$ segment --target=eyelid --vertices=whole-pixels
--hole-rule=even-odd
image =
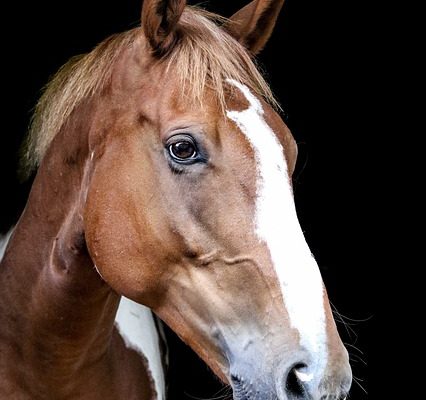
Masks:
[[[171,137],[176,135],[183,134],[187,134],[191,136],[196,140],[204,135],[205,129],[202,124],[192,123],[194,124],[188,123],[190,124],[175,125],[169,129],[164,130],[164,135],[162,139],[165,144]]]
[[[197,142],[195,138],[188,132],[187,131],[183,131],[181,132],[175,132],[166,139],[166,144],[170,144],[171,140],[174,138],[178,137],[184,139],[188,139],[194,143],[195,144],[197,144]]]

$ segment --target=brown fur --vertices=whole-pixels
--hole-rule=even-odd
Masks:
[[[29,141],[28,153],[31,163],[41,163],[26,207],[17,225],[0,266],[0,399],[42,400],[154,400],[156,395],[146,360],[124,345],[114,326],[114,319],[121,294],[148,306],[194,349],[224,382],[232,383],[232,373],[244,374],[262,399],[276,396],[277,390],[285,390],[288,373],[295,363],[308,362],[296,331],[291,327],[268,249],[256,236],[253,219],[257,186],[256,166],[252,148],[237,126],[224,116],[223,109],[242,110],[248,106],[240,92],[229,92],[223,78],[234,78],[249,86],[258,96],[271,100],[270,92],[242,46],[210,21],[203,12],[188,8],[184,11],[176,26],[182,34],[167,55],[160,58],[153,47],[158,45],[138,29],[106,41],[91,53],[65,67],[47,89],[38,106]],[[332,397],[347,390],[349,373],[346,353],[337,333],[326,301],[329,363],[325,378],[329,389],[318,394]],[[183,131],[192,134],[209,158],[179,173],[173,172],[164,146],[172,136]],[[296,146],[289,130],[271,106],[262,100],[266,120],[283,146],[290,171],[295,164]],[[147,2],[166,13],[173,9],[161,8],[165,1]]]
[[[154,394],[146,364],[135,352],[125,348],[113,325],[119,297],[97,274],[87,250],[84,238],[82,215],[84,204],[84,191],[89,179],[89,172],[84,161],[87,157],[87,136],[78,134],[86,131],[86,123],[94,109],[88,102],[80,105],[79,109],[55,138],[44,159],[36,178],[25,210],[11,238],[0,268],[0,399],[22,400],[97,399],[154,399]],[[72,156],[76,162],[66,162]]]
[[[260,74],[244,47],[219,27],[214,21],[222,22],[226,20],[222,17],[193,7],[184,12],[178,24],[180,39],[166,57],[161,58],[159,62],[167,64],[165,81],[170,76],[179,76],[181,88],[179,95],[192,102],[202,103],[206,88],[213,88],[212,93],[216,96],[223,111],[225,104],[225,78],[231,78],[249,86],[258,94],[276,107],[278,106],[269,87]],[[141,36],[140,28],[110,37],[88,54],[74,57],[59,70],[47,86],[36,107],[31,126],[23,151],[22,167],[24,175],[28,175],[39,164],[51,142],[73,111],[84,99],[89,98],[100,92],[110,84],[114,64],[125,49],[132,46],[136,37]]]

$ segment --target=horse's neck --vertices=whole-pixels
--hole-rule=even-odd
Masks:
[[[0,376],[5,363],[21,363],[24,358],[26,367],[17,373],[38,375],[33,377],[23,376],[22,380],[36,384],[41,376],[45,385],[49,379],[56,383],[54,387],[60,387],[62,376],[68,380],[76,372],[96,365],[106,356],[110,345],[115,315],[120,298],[100,278],[87,251],[83,228],[83,209],[90,170],[90,157],[88,153],[87,140],[72,135],[78,133],[80,127],[76,121],[67,126],[68,132],[62,133],[60,138],[54,141],[43,162],[36,177],[26,208],[16,227],[0,266],[0,356]]]

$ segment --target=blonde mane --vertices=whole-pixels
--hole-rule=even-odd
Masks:
[[[202,103],[206,88],[211,88],[216,95],[220,107],[225,110],[225,91],[226,79],[233,79],[248,86],[275,107],[279,107],[269,87],[255,65],[248,51],[219,26],[227,20],[217,15],[194,7],[187,7],[181,17],[178,27],[180,35],[179,40],[170,53],[159,62],[167,62],[167,72],[177,74],[182,89],[181,93],[191,101]],[[112,36],[104,41],[88,54],[74,57],[61,68],[47,85],[35,108],[28,135],[23,147],[22,170],[24,175],[29,175],[39,164],[51,142],[64,124],[81,101],[92,96],[105,88],[109,84],[114,63],[126,47],[131,46],[137,36],[143,33],[140,27],[126,32]]]

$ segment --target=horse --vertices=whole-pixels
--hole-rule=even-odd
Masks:
[[[268,41],[284,0],[253,0],[227,20],[186,4],[185,0],[145,0],[142,5],[141,26],[108,38],[88,54],[71,59],[49,83],[37,105],[24,150],[26,173],[38,170],[25,208],[10,237],[0,265],[0,399],[43,399],[132,400],[165,399],[160,374],[140,342],[148,339],[138,330],[152,324],[138,305],[146,306],[188,344],[232,391],[234,400],[344,399],[350,390],[351,376],[348,354],[338,334],[319,269],[307,245],[296,214],[291,181],[297,157],[297,144],[279,114],[279,106],[252,59]],[[152,335],[150,345],[158,364],[160,342]]]

